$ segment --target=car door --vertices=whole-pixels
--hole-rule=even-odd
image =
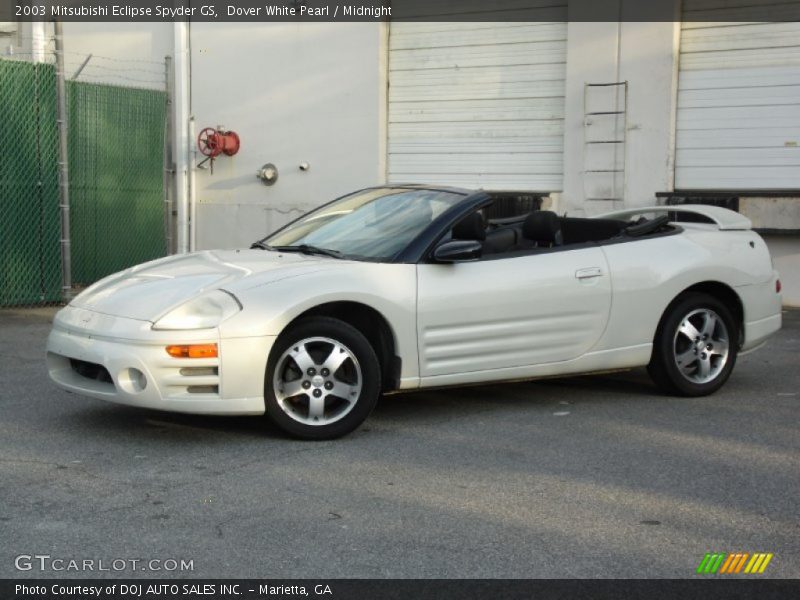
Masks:
[[[451,264],[418,264],[418,302],[417,327],[421,377],[426,377],[536,365],[574,359],[589,351],[601,337],[607,324],[611,303],[611,285],[608,266],[603,252],[597,245],[517,256]]]

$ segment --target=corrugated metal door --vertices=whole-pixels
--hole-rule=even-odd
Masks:
[[[560,191],[562,187],[567,22],[466,23],[452,22],[397,22],[391,24],[389,50],[388,178],[390,182],[431,183],[502,190]],[[548,7],[545,18],[567,20],[565,2],[564,6]]]
[[[722,3],[717,0],[685,0],[681,35],[679,84],[677,117],[675,189],[800,189],[800,22],[742,22],[759,18],[800,19],[800,3],[788,3],[784,0],[738,0]]]

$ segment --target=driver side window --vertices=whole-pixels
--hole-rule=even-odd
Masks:
[[[474,241],[482,242],[482,258],[496,258],[500,255],[525,249],[532,246],[526,243],[523,236],[523,223],[531,213],[538,210],[541,204],[541,198],[537,196],[504,194],[496,196],[492,203],[465,217],[451,229],[450,238],[455,240]]]

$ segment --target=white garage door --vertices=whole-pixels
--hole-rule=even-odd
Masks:
[[[800,188],[800,22],[740,22],[759,18],[800,19],[800,3],[781,0],[685,0],[681,35],[676,147],[676,189],[728,189],[732,190]]]
[[[408,23],[391,23],[389,69],[388,179],[392,182],[430,183],[501,190],[557,191],[562,189],[565,72],[566,68],[566,22],[474,23]],[[566,7],[549,6],[546,18],[566,19]]]

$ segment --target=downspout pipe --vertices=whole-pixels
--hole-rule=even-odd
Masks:
[[[190,252],[190,229],[190,203],[191,147],[189,128],[190,110],[190,63],[188,22],[176,21],[174,25],[174,89],[173,118],[175,137],[174,155],[175,159],[175,181],[176,233],[176,250],[178,254]]]
[[[47,43],[46,38],[46,23],[43,21],[31,21],[31,49],[32,61],[36,63],[41,63],[45,62],[46,47]]]
[[[196,175],[197,171],[195,166],[197,163],[197,147],[194,141],[196,137],[195,118],[192,114],[189,119],[189,138],[191,146],[189,153],[190,162],[189,179],[189,222],[190,226],[189,239],[189,248],[191,252],[196,251],[197,227]]]
[[[64,59],[63,28],[60,20],[56,20],[54,25],[55,50],[58,141],[58,175],[60,219],[60,241],[62,276],[62,300],[67,303],[73,298],[72,281],[70,218],[70,205],[68,161],[68,136],[66,82]]]

